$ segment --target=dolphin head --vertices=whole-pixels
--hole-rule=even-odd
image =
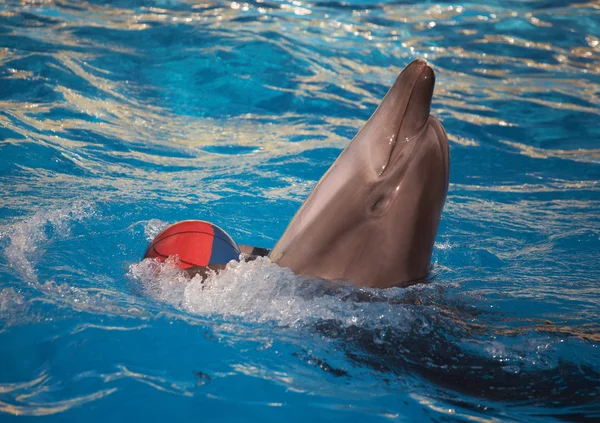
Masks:
[[[431,68],[424,60],[416,60],[407,66],[397,79],[375,112],[323,177],[300,209],[271,253],[272,260],[283,266],[291,268],[295,273],[332,279],[347,279],[358,285],[379,287],[404,286],[428,276],[433,247],[448,186],[449,170],[449,150],[447,137],[441,123],[429,113],[436,76]]]

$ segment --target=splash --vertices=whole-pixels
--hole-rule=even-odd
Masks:
[[[12,288],[5,288],[0,290],[0,332],[14,324],[25,320],[28,313],[28,307],[24,296]]]
[[[158,219],[150,219],[144,226],[144,233],[146,237],[147,241],[151,242],[159,233],[169,225],[167,222],[162,221]]]
[[[69,235],[72,222],[85,220],[94,213],[93,207],[87,202],[79,202],[69,208],[50,210],[43,210],[36,212],[33,216],[14,224],[4,233],[0,233],[0,238],[8,238],[8,244],[3,252],[9,264],[18,274],[24,280],[30,283],[38,283],[35,265],[44,253],[47,246],[52,239],[66,239]]]
[[[297,276],[289,269],[278,266],[264,256],[250,262],[231,261],[223,271],[210,274],[204,278],[198,275],[191,279],[184,273],[168,263],[162,263],[149,259],[130,266],[129,275],[143,286],[146,293],[156,299],[172,305],[188,313],[207,316],[222,316],[225,320],[240,319],[247,322],[272,324],[279,327],[298,328],[314,325],[320,322],[334,322],[345,329],[354,326],[370,329],[393,327],[395,331],[413,331],[417,325],[421,334],[431,330],[431,323],[426,312],[415,310],[413,296],[430,295],[439,288],[434,284],[417,286],[406,289],[395,289],[381,290],[357,287],[343,282],[334,282]],[[434,314],[438,312],[433,306],[429,311]]]

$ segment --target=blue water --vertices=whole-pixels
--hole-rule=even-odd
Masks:
[[[600,414],[600,9],[598,2],[504,1],[448,3],[297,1],[208,2],[164,1],[69,2],[62,0],[0,3],[0,422],[23,421],[39,415],[48,421],[361,421],[598,421]],[[169,223],[198,217],[225,228],[240,243],[272,247],[305,197],[376,107],[399,71],[415,57],[427,58],[438,74],[432,109],[448,131],[451,147],[450,187],[433,256],[432,280],[406,289],[375,290],[340,287],[304,280],[265,260],[236,265],[202,283],[166,269],[158,276],[140,259],[150,239]]]

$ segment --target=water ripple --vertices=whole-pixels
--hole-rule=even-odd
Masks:
[[[575,420],[595,417],[598,393],[600,206],[599,196],[600,165],[600,6],[597,1],[462,2],[330,1],[82,1],[9,0],[0,4],[0,357],[13,364],[0,371],[0,412],[16,415],[45,415],[65,412],[84,420],[82,405],[94,400],[100,415],[109,414],[114,391],[132,401],[150,395],[143,408],[152,419],[167,419],[166,409],[197,419],[198,400],[209,411],[216,400],[221,415],[239,418],[239,412],[305,411],[326,421],[357,412],[368,419],[537,421],[539,416]],[[382,293],[307,282],[265,261],[239,265],[205,283],[168,272],[157,278],[150,264],[138,262],[149,239],[170,222],[192,218],[212,220],[242,243],[272,246],[310,190],[373,111],[400,70],[413,58],[425,57],[436,69],[437,84],[432,107],[448,131],[452,152],[451,184],[434,254],[432,283],[407,290]],[[189,410],[174,401],[194,398]]]

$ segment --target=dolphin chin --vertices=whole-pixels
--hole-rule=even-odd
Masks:
[[[428,276],[433,247],[448,187],[450,158],[447,136],[440,122],[429,113],[435,81],[433,69],[423,60],[415,60],[403,70],[375,112],[322,178],[294,217],[270,255],[271,260],[299,274],[324,278],[349,280],[358,285],[378,287],[406,286]]]

